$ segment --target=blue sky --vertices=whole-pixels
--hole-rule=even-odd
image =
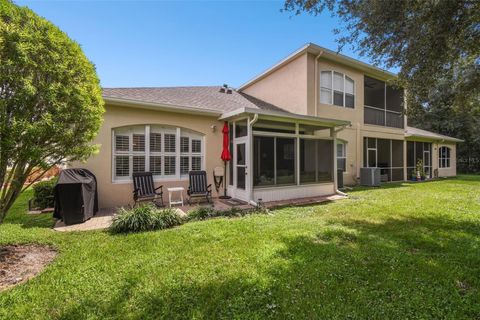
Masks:
[[[59,27],[80,44],[88,57],[96,66],[103,87],[164,86],[216,85],[226,83],[234,87],[239,86],[308,42],[313,42],[336,51],[335,37],[332,31],[338,22],[327,13],[316,17],[305,15],[297,16],[280,12],[283,2],[273,1],[254,2],[212,1],[178,2],[134,1],[16,1],[17,4],[27,6]],[[353,57],[358,55],[344,49],[343,53]]]

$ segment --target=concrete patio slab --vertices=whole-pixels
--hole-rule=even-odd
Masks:
[[[54,226],[54,230],[62,232],[95,230],[106,229],[111,225],[113,219],[116,214],[117,210],[116,208],[105,208],[107,209],[102,209],[93,217],[83,223],[68,226],[63,223],[63,221],[58,220]],[[193,210],[199,207],[210,207],[218,211],[226,211],[235,208],[242,210],[254,209],[254,206],[242,201],[234,199],[229,200],[213,199],[213,204],[204,203],[197,203],[190,205],[171,207],[177,210],[178,214],[183,217],[187,215],[189,211]],[[291,206],[299,206],[323,203],[347,198],[346,196],[338,195],[331,195],[329,196],[325,196],[302,198],[288,200],[265,202],[264,206],[269,209]]]
[[[70,225],[66,225],[63,221],[59,220],[55,223],[54,230],[63,232],[74,231],[82,231],[103,229],[107,228],[111,225],[113,217],[114,217],[117,209],[111,208],[107,208],[105,209],[100,209],[98,213],[94,216],[88,220],[82,223],[78,224]]]

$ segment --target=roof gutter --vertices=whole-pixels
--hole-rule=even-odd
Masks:
[[[256,114],[259,116],[269,116],[273,118],[285,119],[290,121],[295,120],[307,123],[319,124],[320,123],[325,125],[331,127],[345,126],[350,125],[350,121],[338,120],[325,118],[321,118],[313,116],[295,114],[286,112],[282,112],[250,108],[244,107],[222,114],[219,118],[219,120],[228,120],[235,117],[239,116],[243,114]]]
[[[414,138],[426,140],[433,142],[437,142],[442,143],[446,142],[455,143],[460,143],[464,142],[464,140],[451,137],[433,137],[424,135],[412,134],[407,134],[406,133],[405,138]]]
[[[137,108],[155,110],[157,111],[160,110],[181,113],[195,114],[209,116],[218,116],[222,115],[222,112],[217,110],[204,108],[189,107],[185,106],[169,104],[163,104],[147,102],[137,100],[121,98],[105,97],[104,95],[103,100],[108,104],[113,104],[121,106]]]
[[[386,80],[392,78],[397,78],[396,74],[347,56],[312,43],[308,43],[291,54],[263,72],[241,85],[237,90],[240,92],[272,73],[279,69],[302,54],[306,52],[317,54],[317,52],[321,51],[323,56],[327,59],[356,69],[367,74],[380,78],[382,80]]]

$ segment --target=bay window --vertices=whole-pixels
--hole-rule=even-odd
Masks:
[[[113,130],[113,181],[130,181],[132,173],[150,171],[156,179],[171,178],[175,179],[186,177],[190,170],[202,170],[204,154],[203,139],[202,135],[186,129],[166,126],[154,125],[142,125],[117,128]]]

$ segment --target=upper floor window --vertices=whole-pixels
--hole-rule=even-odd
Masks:
[[[439,148],[439,167],[442,168],[450,168],[450,148],[444,146]]]
[[[388,85],[383,81],[365,76],[364,79],[364,123],[391,127],[402,128],[404,127],[403,114],[403,90]]]
[[[127,181],[131,179],[132,173],[141,172],[152,172],[155,178],[178,178],[186,176],[190,170],[202,170],[204,156],[203,135],[181,128],[153,125],[140,125],[135,126],[116,128],[113,133],[113,179],[119,181],[125,180]]]
[[[351,78],[342,73],[337,72],[333,71],[322,71],[320,81],[320,102],[324,104],[332,104],[338,106],[350,108],[354,108],[355,103],[354,82]]]

